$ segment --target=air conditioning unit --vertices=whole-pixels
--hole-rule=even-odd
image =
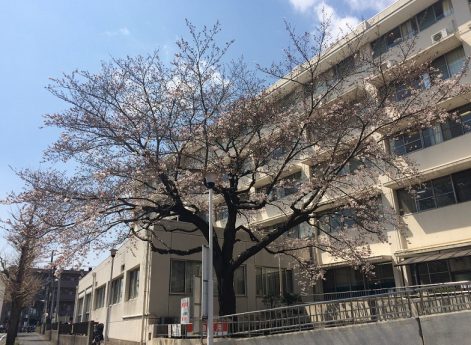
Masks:
[[[442,40],[446,37],[448,36],[448,32],[446,28],[443,28],[438,32],[432,35],[431,37],[432,43],[436,43],[441,41]]]

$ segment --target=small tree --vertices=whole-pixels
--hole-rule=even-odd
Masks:
[[[442,121],[450,116],[442,104],[447,98],[468,93],[468,88],[458,83],[462,74],[443,81],[428,60],[408,59],[416,52],[410,42],[404,45],[392,68],[365,48],[360,35],[351,34],[341,47],[345,60],[331,63],[327,72],[323,57],[333,48],[326,45],[326,27],[322,25],[318,33],[298,36],[288,27],[293,44],[281,64],[261,70],[279,81],[271,88],[241,61],[225,63],[224,58],[230,43],[218,47],[216,41],[219,25],[198,31],[189,23],[190,41],[182,39],[177,42],[178,52],[169,64],[162,63],[157,52],[145,57],[117,59],[103,65],[97,74],[79,70],[54,81],[48,90],[71,106],[65,112],[46,115],[46,125],[61,128],[61,138],[46,151],[46,159],[53,164],[60,162],[74,162],[67,170],[21,171],[20,176],[33,188],[10,198],[14,202],[32,201],[41,208],[46,223],[56,229],[71,251],[90,248],[84,244],[93,242],[104,245],[131,235],[151,242],[153,251],[162,254],[189,255],[200,251],[200,247],[166,243],[155,229],[163,220],[178,218],[189,223],[207,240],[209,224],[203,215],[207,212],[207,191],[203,184],[204,175],[210,171],[218,176],[214,189],[218,207],[226,209],[228,215],[219,234],[214,235],[214,268],[218,282],[219,309],[221,314],[235,313],[234,271],[250,258],[263,250],[292,256],[310,277],[318,275],[320,270],[304,254],[304,249],[314,247],[359,266],[368,255],[368,242],[372,239],[386,241],[385,230],[390,226],[402,227],[399,217],[387,208],[379,207],[378,197],[381,181],[415,176],[412,163],[386,150],[385,140],[402,129],[420,128]],[[274,209],[281,215],[277,227],[261,228],[257,223],[261,212]],[[302,224],[311,224],[321,235],[298,239],[289,237],[291,230]],[[331,232],[323,225],[322,216],[338,217],[338,232]],[[244,248],[237,245],[245,237],[250,243]],[[399,87],[403,92],[403,100],[394,97]],[[160,231],[187,230],[159,226]],[[294,174],[302,169],[304,178],[299,179]],[[426,85],[421,76],[426,73],[429,77]],[[150,231],[151,237],[142,235],[141,230]]]
[[[40,222],[35,208],[31,206],[23,206],[16,214],[12,214],[9,220],[2,221],[3,227],[7,232],[6,239],[16,252],[16,256],[12,261],[5,258],[0,258],[0,262],[3,270],[2,279],[6,289],[5,290],[6,298],[10,301],[11,305],[9,321],[6,342],[7,345],[14,345],[18,330],[21,314],[25,307],[29,306],[43,283],[38,275],[34,273],[34,265],[50,242],[46,232]]]

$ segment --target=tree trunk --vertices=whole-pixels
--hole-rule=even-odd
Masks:
[[[14,345],[18,332],[18,328],[20,320],[21,312],[21,308],[19,304],[15,301],[12,301],[11,308],[10,316],[7,333],[6,341],[6,345]]]
[[[232,269],[228,268],[222,271],[220,277],[218,274],[218,293],[219,311],[219,315],[227,315],[236,313],[236,299],[234,287],[234,272]]]

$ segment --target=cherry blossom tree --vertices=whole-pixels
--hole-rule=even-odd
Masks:
[[[71,252],[88,250],[90,244],[102,247],[132,235],[149,241],[153,251],[162,254],[190,255],[199,252],[202,248],[167,243],[161,233],[176,231],[197,231],[208,241],[207,190],[202,181],[208,172],[217,177],[214,189],[217,208],[228,213],[214,237],[214,268],[218,283],[219,310],[221,314],[235,313],[234,271],[250,258],[263,251],[292,257],[309,281],[323,274],[305,250],[314,247],[357,266],[364,265],[370,240],[386,241],[385,231],[390,227],[402,228],[400,217],[378,200],[381,183],[390,180],[406,181],[403,186],[412,185],[416,171],[413,163],[387,149],[386,141],[400,131],[426,127],[452,117],[443,104],[448,98],[465,94],[470,90],[460,82],[462,73],[444,81],[429,59],[409,59],[415,53],[413,42],[404,42],[392,65],[373,55],[360,34],[353,32],[340,43],[328,46],[325,25],[317,32],[298,35],[288,26],[291,43],[281,63],[254,71],[241,60],[227,62],[226,54],[232,42],[217,44],[218,25],[200,30],[188,23],[190,39],[177,41],[178,52],[170,63],[162,62],[158,52],[147,56],[129,57],[104,63],[98,72],[77,71],[52,80],[49,91],[70,106],[64,112],[46,115],[46,125],[60,128],[62,135],[44,154],[50,164],[66,164],[64,169],[23,170],[18,173],[31,188],[8,198],[12,202],[33,202],[41,211],[44,221],[55,230]],[[264,227],[261,214],[277,210],[276,226]],[[165,227],[163,222],[177,218],[193,228]],[[331,51],[339,48],[344,58],[326,62]],[[292,234],[301,225],[312,232],[298,238]],[[330,217],[337,217],[336,231],[329,231]],[[249,243],[246,247],[239,246],[241,239]],[[259,79],[264,72],[267,80]]]
[[[34,266],[45,252],[52,240],[53,234],[46,229],[38,216],[36,208],[30,205],[23,205],[16,214],[12,214],[10,218],[2,221],[2,227],[6,232],[6,238],[7,242],[15,251],[16,256],[13,258],[1,257],[0,262],[2,269],[2,281],[5,287],[5,294],[6,298],[11,304],[9,321],[6,342],[7,345],[13,345],[17,336],[21,313],[32,301],[38,292],[42,284],[40,277],[34,273]]]

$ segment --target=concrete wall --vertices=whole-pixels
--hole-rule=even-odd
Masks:
[[[59,341],[59,345],[88,345],[88,336],[70,335],[60,335]]]
[[[215,343],[222,345],[294,345],[298,344],[333,345],[433,345],[456,344],[467,344],[471,336],[471,311],[464,311],[423,317],[367,324],[348,326],[285,334],[261,337],[238,339],[216,339]],[[151,345],[201,345],[200,339],[194,340],[154,338]]]
[[[140,343],[138,342],[126,340],[123,340],[110,338],[106,343],[109,345],[139,345]]]

